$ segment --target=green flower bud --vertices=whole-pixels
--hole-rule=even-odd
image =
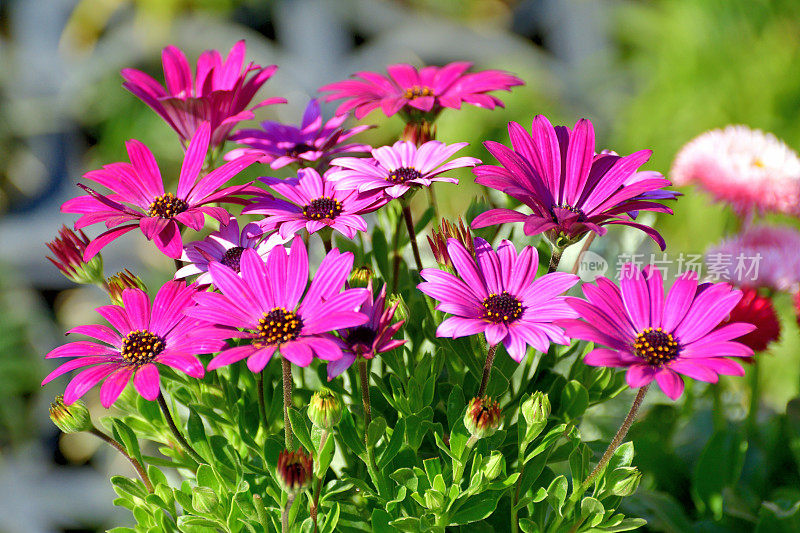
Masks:
[[[631,496],[637,489],[641,480],[642,474],[636,467],[619,467],[607,475],[606,482],[612,494],[616,496]]]
[[[328,430],[336,426],[342,418],[342,410],[341,403],[334,393],[327,388],[323,388],[315,393],[311,397],[307,412],[309,418],[314,425],[321,429]]]
[[[279,455],[277,466],[277,478],[281,487],[287,494],[294,495],[308,488],[311,484],[313,473],[313,458],[301,448],[296,451],[283,450]]]
[[[212,488],[199,486],[192,489],[192,507],[198,512],[206,514],[213,514],[219,506],[219,498]]]
[[[143,281],[127,269],[107,278],[105,282],[106,290],[113,304],[123,306],[122,295],[123,291],[130,288],[140,289],[146,291],[147,289]]]
[[[66,405],[63,400],[63,396],[59,394],[51,404],[49,411],[50,417],[53,423],[64,433],[74,433],[92,430],[93,426],[89,412],[84,402],[78,399],[70,405]]]
[[[373,277],[373,270],[367,265],[363,265],[353,270],[349,278],[349,286],[352,288],[366,288]]]
[[[486,396],[482,398],[473,398],[469,403],[464,418],[464,423],[469,432],[476,438],[479,439],[488,437],[495,433],[500,426],[502,419],[501,411],[497,402],[492,402],[490,397]]]
[[[521,412],[527,426],[525,437],[526,442],[532,441],[545,427],[551,411],[551,406],[548,395],[538,390],[521,405]]]
[[[393,317],[395,321],[404,320],[408,320],[410,312],[401,294],[390,294],[387,299],[386,306],[388,309],[396,305],[397,306]]]

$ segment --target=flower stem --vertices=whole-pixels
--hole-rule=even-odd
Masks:
[[[482,379],[477,395],[478,398],[482,398],[484,396],[489,380],[495,356],[498,347],[498,343],[490,347],[487,354],[483,371]]]
[[[169,409],[163,396],[163,394],[159,394],[157,401],[171,431],[179,443],[190,456],[197,462],[201,464],[205,462],[203,458],[197,453],[183,436],[177,427],[170,413]]]
[[[266,409],[264,391],[264,370],[263,370],[257,374],[257,387],[259,411],[260,416],[265,432],[267,431],[269,426],[268,423]]]
[[[576,259],[571,272],[574,276],[578,273],[582,259],[586,252],[589,248],[593,242],[597,234],[592,231],[586,239]]]
[[[282,511],[281,518],[282,529],[282,533],[289,533],[289,516],[291,508],[295,500],[296,496],[295,494],[289,494],[287,500],[287,502],[285,506]]]
[[[359,370],[364,413],[365,425],[365,444],[366,442],[366,431],[371,421],[371,407],[369,387],[369,376],[367,366],[367,362],[364,358],[359,358]]]
[[[554,245],[552,248],[552,252],[548,269],[548,273],[552,273],[556,271],[560,262],[564,250],[565,249]]]
[[[403,202],[402,207],[402,212],[408,232],[411,244],[413,254],[418,272],[422,270],[422,266],[413,220],[410,207],[407,203]]]
[[[117,441],[97,428],[93,427],[89,432],[107,443],[113,447],[125,457],[132,465],[145,486],[148,492],[152,494],[154,491],[152,484],[141,463],[136,459],[128,454],[124,447]]]
[[[323,228],[319,233],[321,239],[323,243],[326,254],[332,250],[332,230],[329,228]]]
[[[318,507],[322,486],[327,470],[320,473],[314,492],[310,507],[310,514],[313,524],[313,533],[318,532]],[[323,430],[320,439],[319,449],[320,453],[324,448],[330,433],[328,430]]]
[[[291,403],[292,389],[293,383],[292,379],[291,364],[288,360],[282,357],[281,360],[282,364],[283,386],[284,420],[285,443],[286,449],[293,450],[293,432],[289,416],[289,410]]]

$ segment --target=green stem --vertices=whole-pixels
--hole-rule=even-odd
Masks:
[[[291,364],[286,358],[282,357],[281,359],[282,365],[284,416],[284,422],[285,444],[287,450],[293,450],[293,432],[289,415],[289,410],[292,400],[292,388],[293,384],[292,379]]]
[[[148,492],[152,494],[154,491],[152,484],[141,463],[136,459],[129,455],[123,446],[117,441],[97,428],[93,427],[89,432],[112,446],[130,462],[145,486]]]
[[[320,472],[314,492],[313,499],[311,500],[310,513],[313,523],[313,533],[318,532],[318,505],[323,482],[326,475],[327,470]],[[324,448],[330,432],[324,429],[321,435],[319,447],[320,453]]]
[[[487,354],[483,371],[482,379],[477,395],[478,398],[482,398],[484,396],[489,380],[495,356],[498,347],[498,343],[489,348]]]
[[[183,436],[177,427],[170,413],[169,409],[163,396],[163,394],[159,394],[157,398],[157,402],[171,431],[179,443],[188,454],[199,464],[205,463],[205,461],[193,448]]]
[[[414,226],[412,214],[409,205],[403,200],[402,207],[402,211],[408,233],[416,266],[419,272],[423,269]]]
[[[556,271],[560,262],[564,249],[560,247],[553,245],[548,269],[548,273],[552,273]]]
[[[433,182],[430,187],[428,187],[429,200],[434,209],[434,220],[440,220],[440,213],[436,195]]]
[[[269,424],[267,418],[266,406],[265,402],[264,389],[264,370],[263,370],[257,374],[258,401],[260,418],[265,432],[269,431],[268,430]]]
[[[320,236],[323,243],[326,254],[332,250],[332,230],[329,228],[323,228],[319,233]]]
[[[371,420],[371,405],[369,387],[369,375],[367,367],[367,361],[363,358],[359,358],[359,371],[364,413],[365,425],[365,445],[367,442],[367,430]]]
[[[287,500],[286,504],[282,510],[281,517],[282,533],[289,533],[290,529],[289,528],[290,525],[289,520],[290,511],[295,500],[296,496],[295,494],[290,494],[287,496]]]
[[[262,526],[266,532],[271,530],[270,525],[270,521],[268,516],[263,502],[263,499],[260,495],[256,494],[253,497],[253,501],[256,511],[259,522]]]

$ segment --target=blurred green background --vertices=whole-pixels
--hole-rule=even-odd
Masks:
[[[176,172],[182,156],[175,134],[148,108],[121,87],[120,68],[137,67],[161,79],[160,50],[167,44],[179,45],[192,60],[204,49],[228,50],[237,39],[247,39],[248,60],[281,67],[261,94],[286,96],[290,104],[259,110],[258,118],[296,123],[317,86],[342,79],[356,70],[380,70],[394,62],[439,64],[456,60],[473,60],[477,68],[503,68],[516,74],[527,84],[501,96],[507,107],[491,112],[471,107],[444,113],[438,123],[439,138],[445,142],[469,141],[469,153],[492,163],[481,142],[490,139],[507,142],[506,123],[512,119],[528,125],[535,114],[545,113],[552,122],[571,124],[581,117],[591,118],[598,132],[598,147],[626,153],[650,147],[655,153],[647,168],[667,173],[678,148],[707,129],[738,122],[773,132],[794,148],[800,147],[800,8],[798,0],[525,0],[419,0],[397,1],[355,0],[7,0],[0,4],[0,343],[0,532],[89,531],[130,520],[124,513],[113,515],[106,471],[124,471],[125,466],[91,442],[60,438],[46,417],[46,406],[61,385],[40,391],[38,383],[50,367],[41,359],[68,326],[93,319],[91,309],[102,302],[102,294],[70,287],[44,259],[44,242],[52,239],[61,223],[72,223],[57,207],[78,191],[73,185],[83,172],[126,158],[123,141],[135,137],[152,148],[166,175]],[[776,298],[783,322],[782,340],[760,359],[764,424],[794,424],[785,414],[787,401],[798,395],[800,380],[800,342],[789,295]],[[731,211],[694,190],[685,190],[672,216],[661,216],[655,223],[673,252],[700,253],[737,224]],[[666,406],[659,416],[676,417],[684,432],[667,452],[688,469],[708,439],[708,403],[699,386],[693,411]],[[104,252],[108,274],[128,265],[160,284],[170,265],[154,255],[141,238]],[[644,513],[678,503],[693,527],[714,531],[708,510],[683,488],[670,502],[641,498],[636,509]],[[616,228],[592,247],[601,254],[628,251],[654,252],[656,248],[632,232]],[[480,191],[464,171],[459,189],[438,188],[446,215],[459,215]],[[743,418],[747,407],[746,380],[726,378],[722,400],[732,421]],[[391,142],[403,128],[399,118],[386,119],[374,113],[364,121],[382,126],[361,137],[374,145]],[[668,483],[651,460],[642,488],[665,491]],[[587,434],[619,419],[619,412],[602,412],[586,423]],[[681,523],[664,525],[655,520],[652,529],[681,531]],[[769,498],[768,480],[753,491]]]

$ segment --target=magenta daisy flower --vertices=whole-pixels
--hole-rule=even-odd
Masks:
[[[175,274],[175,278],[179,279],[198,274],[196,282],[203,285],[213,283],[207,269],[210,262],[218,262],[231,268],[236,272],[240,273],[240,260],[243,250],[249,248],[253,249],[264,259],[273,247],[285,244],[288,240],[275,233],[266,236],[256,223],[248,223],[240,230],[238,221],[232,216],[227,224],[221,224],[218,231],[213,232],[201,241],[195,241],[186,245],[180,260],[189,264],[178,270]]]
[[[392,324],[399,301],[389,308],[385,308],[386,292],[385,283],[376,299],[373,295],[373,287],[370,279],[367,289],[369,295],[358,310],[369,317],[368,321],[362,325],[338,331],[346,348],[340,359],[327,363],[328,381],[338,376],[353,364],[359,356],[369,360],[377,355],[391,350],[403,345],[406,341],[392,338],[403,326],[405,319]]]
[[[211,146],[216,147],[223,143],[239,121],[254,119],[253,109],[272,104],[286,103],[285,98],[269,98],[250,107],[251,101],[260,88],[276,72],[277,66],[262,67],[251,62],[244,67],[244,58],[246,50],[244,41],[239,41],[233,47],[224,61],[217,50],[203,52],[198,59],[194,78],[189,63],[181,50],[173,46],[166,47],[162,52],[162,59],[166,89],[146,73],[130,68],[122,69],[121,74],[125,80],[123,86],[150,107],[171,126],[185,143],[194,136],[203,121],[211,124]]]
[[[114,163],[83,175],[87,179],[112,190],[113,194],[103,195],[84,185],[78,185],[90,194],[69,200],[62,205],[62,212],[82,214],[75,225],[76,229],[104,222],[108,230],[93,240],[86,248],[84,257],[87,261],[113,240],[138,227],[166,256],[180,258],[183,247],[179,224],[200,231],[204,225],[204,215],[208,215],[225,224],[231,216],[223,207],[208,205],[214,203],[235,203],[244,205],[250,202],[236,197],[240,194],[251,192],[250,184],[219,189],[234,176],[256,161],[256,156],[246,156],[230,162],[201,177],[201,171],[208,148],[210,131],[208,123],[203,123],[192,139],[183,161],[176,193],[165,192],[161,174],[152,152],[140,141],[130,140],[126,145],[131,163]]]
[[[335,117],[323,123],[318,100],[312,99],[306,108],[300,127],[271,121],[261,122],[261,130],[251,129],[238,130],[230,139],[250,148],[238,148],[226,154],[225,159],[233,159],[245,154],[259,154],[261,163],[269,163],[272,169],[278,169],[293,163],[304,165],[310,163],[324,163],[337,154],[359,152],[370,152],[371,146],[363,144],[344,144],[347,139],[373,126],[363,125],[348,129],[341,127],[347,117],[344,115]]]
[[[413,187],[428,187],[434,182],[458,183],[458,179],[440,176],[442,173],[458,168],[474,166],[481,160],[471,157],[460,157],[446,163],[448,159],[469,143],[456,143],[448,145],[438,141],[429,141],[418,147],[410,141],[398,141],[392,147],[384,146],[371,151],[372,158],[365,159],[350,157],[337,158],[331,163],[345,170],[332,172],[329,178],[345,188],[357,189],[361,192],[383,190],[385,194],[392,198],[399,198]]]
[[[327,227],[337,230],[350,239],[354,238],[358,231],[367,231],[367,223],[361,215],[374,211],[386,203],[386,199],[382,195],[372,194],[362,194],[354,189],[338,188],[329,178],[329,172],[322,176],[313,168],[299,169],[297,178],[280,179],[269,177],[259,178],[275,192],[285,197],[287,200],[275,198],[268,196],[245,208],[242,214],[261,214],[267,217],[257,223],[263,231],[271,231],[277,228],[280,236],[287,238],[304,228],[311,234]]]
[[[498,98],[487,93],[500,90],[509,90],[514,86],[523,85],[524,81],[504,71],[490,70],[470,73],[466,71],[473,65],[468,62],[455,62],[442,67],[430,66],[419,69],[409,64],[398,64],[387,67],[388,76],[368,71],[355,73],[356,79],[345,80],[322,86],[319,91],[332,93],[325,96],[326,101],[345,99],[336,112],[338,116],[354,110],[356,118],[361,119],[374,109],[381,108],[387,117],[401,111],[411,115],[420,113],[434,117],[444,108],[460,109],[463,102],[492,110],[497,106],[503,107],[503,102]]]
[[[128,289],[122,292],[123,307],[109,304],[95,310],[113,326],[95,325],[78,326],[67,332],[85,335],[103,342],[79,341],[70,343],[52,350],[45,358],[75,357],[60,366],[44,379],[42,386],[68,372],[83,368],[68,384],[64,393],[64,403],[71,404],[104,379],[99,393],[102,405],[107,408],[116,401],[132,377],[136,391],[147,400],[154,400],[160,395],[160,379],[157,364],[163,364],[196,378],[203,378],[205,370],[196,355],[216,352],[225,345],[223,333],[202,320],[187,317],[183,312],[194,306],[193,298],[197,292],[195,284],[187,286],[183,281],[170,281],[158,291],[151,306],[147,293],[139,289]]]
[[[196,294],[198,306],[187,311],[188,315],[217,324],[219,329],[230,337],[245,339],[246,344],[224,350],[209,363],[208,369],[212,370],[248,358],[247,365],[252,372],[261,372],[276,350],[286,359],[299,366],[309,366],[314,355],[328,361],[339,359],[342,355],[341,347],[331,334],[335,330],[362,325],[369,317],[357,311],[367,295],[366,289],[342,289],[353,265],[353,255],[333,250],[326,255],[309,286],[308,255],[302,239],[296,236],[288,253],[284,247],[278,246],[271,250],[265,262],[253,249],[245,249],[241,257],[241,277],[219,263],[211,263],[208,268],[214,285],[222,294],[208,292]]]
[[[583,284],[583,292],[587,300],[568,298],[567,302],[582,318],[559,321],[569,336],[593,342],[607,348],[596,348],[585,356],[584,363],[593,366],[627,367],[627,383],[635,389],[656,381],[668,397],[676,400],[682,393],[684,385],[681,375],[712,383],[718,381],[718,375],[745,375],[740,363],[727,358],[753,356],[753,349],[733,340],[754,330],[754,325],[740,322],[730,323],[720,326],[741,299],[741,292],[724,283],[698,285],[697,273],[689,271],[679,277],[665,297],[661,271],[648,266],[642,272],[631,262],[622,267],[620,287],[605,277],[599,277],[595,285]]]
[[[634,222],[632,215],[641,210],[672,213],[671,209],[653,200],[669,198],[659,190],[671,183],[658,173],[641,173],[636,170],[650,158],[651,150],[644,150],[622,157],[610,153],[596,154],[594,131],[590,120],[580,119],[573,130],[563,126],[554,128],[543,115],[534,118],[531,135],[519,123],[511,122],[508,127],[513,150],[492,140],[483,144],[503,166],[485,165],[474,168],[475,182],[503,192],[517,199],[532,210],[529,215],[510,209],[494,209],[481,214],[472,223],[477,228],[508,222],[524,222],[523,228],[526,235],[546,234],[551,241],[569,244],[578,240],[589,231],[602,235],[606,233],[605,225],[620,224],[640,229],[653,238],[663,250],[666,245],[660,234],[650,227]]]
[[[495,252],[487,241],[476,237],[474,258],[457,239],[448,239],[447,250],[458,276],[436,269],[425,269],[420,273],[425,282],[418,284],[419,290],[441,302],[436,309],[453,315],[442,322],[437,329],[437,337],[463,337],[483,332],[490,346],[502,342],[511,357],[518,363],[526,356],[528,344],[545,353],[551,342],[567,345],[570,341],[561,328],[553,324],[555,320],[574,317],[575,313],[566,303],[562,294],[577,283],[579,277],[557,271],[537,278],[538,254],[535,248],[527,246],[518,255],[512,242],[503,239]]]

